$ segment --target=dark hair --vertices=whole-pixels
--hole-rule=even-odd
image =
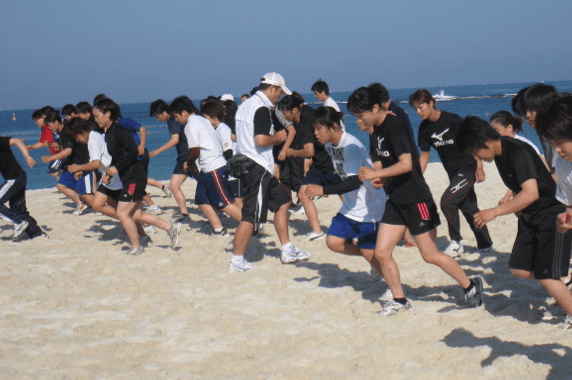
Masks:
[[[216,99],[210,99],[205,101],[200,110],[203,115],[206,115],[212,118],[216,118],[220,121],[223,122],[225,118],[226,113],[226,109],[224,105],[220,100]]]
[[[103,99],[108,98],[105,94],[101,93],[97,95],[96,95],[93,100],[93,101],[94,107],[95,105],[98,101]]]
[[[248,98],[246,99],[250,98],[251,95],[247,93],[243,94],[239,97],[242,99],[244,97]]]
[[[517,94],[511,101],[511,107],[514,113],[522,117],[526,115],[526,111],[523,106],[523,97],[526,92],[530,87],[529,85],[528,87],[522,88]]]
[[[92,126],[89,122],[78,117],[74,118],[72,118],[67,124],[66,126],[67,132],[70,136],[74,137],[81,134],[85,132],[89,132],[92,130]]]
[[[324,92],[327,96],[330,93],[328,84],[324,81],[321,79],[319,79],[315,82],[314,82],[311,88],[311,91],[314,92],[314,91],[320,93]]]
[[[536,131],[540,137],[550,141],[555,141],[559,142],[563,140],[572,140],[572,95],[568,94],[563,94],[551,104],[538,111],[536,118]]]
[[[49,112],[45,115],[44,124],[47,125],[48,123],[52,123],[56,121],[60,122],[61,124],[62,120],[62,119],[58,111],[54,110],[55,111]]]
[[[250,91],[250,95],[252,96],[260,89],[258,88],[260,87],[257,86],[253,87]]]
[[[67,104],[62,107],[62,114],[65,116],[71,115],[77,113],[76,108],[73,104]]]
[[[554,101],[557,94],[558,94],[557,89],[553,85],[549,85],[541,83],[537,83],[539,84],[532,85],[524,94],[522,98],[522,103],[523,109],[525,113],[529,111],[540,111],[544,107]]]
[[[159,99],[151,103],[150,108],[150,115],[151,117],[155,117],[164,113],[165,112],[169,113],[169,105],[163,99]]]
[[[92,113],[92,107],[87,101],[84,101],[77,103],[76,106],[75,106],[78,113]]]
[[[179,96],[173,100],[169,108],[171,114],[182,114],[183,111],[187,111],[191,114],[198,113],[198,111],[191,99],[186,96]]]
[[[279,110],[284,111],[290,111],[296,108],[300,109],[303,103],[303,99],[301,99],[293,95],[287,95],[278,102],[277,107]]]
[[[390,99],[389,92],[386,87],[382,84],[378,82],[374,82],[369,85],[368,88],[370,88],[378,93],[381,99],[381,103],[385,103],[389,101]]]
[[[200,108],[202,108],[202,107],[207,101],[214,100],[220,101],[220,98],[216,96],[212,95],[210,95],[208,96],[202,100],[201,100],[200,104]]]
[[[490,117],[490,123],[496,122],[506,128],[510,125],[512,126],[514,131],[518,132],[522,131],[522,119],[518,116],[514,116],[508,111],[501,110],[497,112]]]
[[[45,106],[40,109],[40,112],[42,116],[45,116],[50,113],[57,112],[59,112],[56,109],[48,105],[49,106]]]
[[[414,107],[414,103],[427,103],[429,104],[432,100],[435,105],[437,103],[436,102],[432,94],[426,89],[420,89],[410,94],[409,98],[409,102],[412,107]]]
[[[487,148],[487,142],[491,140],[500,140],[501,137],[499,133],[484,120],[475,116],[467,116],[462,121],[455,139],[455,147],[460,151],[467,154],[472,155],[478,150]]]
[[[100,112],[104,113],[110,112],[110,117],[112,121],[118,122],[122,118],[121,111],[119,105],[112,100],[108,98],[102,98],[95,103],[94,108],[97,108]]]
[[[40,109],[38,109],[33,112],[32,117],[33,120],[37,120],[43,117],[42,113]]]
[[[386,93],[387,91],[383,86],[378,83],[373,83],[366,87],[361,87],[357,89],[348,97],[347,108],[350,113],[355,114],[367,111],[371,111],[376,103],[380,108],[384,102],[384,88]]]
[[[343,121],[344,112],[337,112],[334,108],[326,106],[319,106],[314,113],[312,124],[315,128],[316,125],[322,125],[326,126],[329,130],[337,129],[341,129],[341,125]]]

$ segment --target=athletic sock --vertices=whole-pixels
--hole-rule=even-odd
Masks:
[[[239,264],[244,261],[244,257],[242,256],[237,255],[233,255],[231,262],[234,264]]]
[[[222,232],[224,228],[222,227],[218,228],[213,230],[218,233]]]
[[[403,298],[394,298],[394,301],[399,303],[403,305],[405,305],[407,303],[407,299],[405,297]]]
[[[288,243],[282,246],[282,250],[285,251],[289,249],[290,249],[291,245],[292,246],[291,242]]]

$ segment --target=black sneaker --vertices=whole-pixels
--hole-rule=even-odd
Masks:
[[[483,286],[482,279],[478,276],[472,279],[473,287],[469,291],[465,292],[465,300],[470,307],[480,307],[483,303],[482,295],[483,291]]]

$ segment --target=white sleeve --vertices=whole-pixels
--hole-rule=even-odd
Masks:
[[[192,128],[190,124],[191,123],[187,123],[184,129],[185,135],[187,139],[189,149],[194,148],[199,146],[197,136],[195,136],[195,133],[197,128]]]
[[[87,145],[88,145],[88,149],[90,157],[90,161],[98,160],[102,161],[102,157],[104,153],[104,148],[105,142],[103,137],[100,133],[92,131],[90,134]]]
[[[572,164],[565,161],[558,156],[555,161],[555,168],[557,176],[557,185],[555,197],[561,202],[566,205],[572,205]]]

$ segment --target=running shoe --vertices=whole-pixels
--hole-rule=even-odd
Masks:
[[[282,250],[281,255],[281,263],[286,264],[295,263],[306,260],[310,257],[310,252],[302,251],[291,243],[290,248]]]
[[[482,280],[479,276],[472,278],[473,286],[468,292],[465,292],[465,300],[469,306],[475,308],[481,306],[483,303],[482,292],[483,294],[483,285]]]
[[[170,247],[174,250],[177,246],[179,238],[179,235],[181,231],[182,227],[181,223],[172,223],[170,229],[167,233],[171,242]]]
[[[154,213],[161,212],[162,210],[158,205],[154,204],[147,207],[146,212]]]
[[[303,205],[300,204],[300,205],[294,208],[293,211],[294,213],[299,214],[305,214],[305,210],[303,206]]]
[[[322,232],[318,233],[312,232],[307,236],[307,240],[309,241],[313,241],[318,240],[324,238],[324,233]]]
[[[400,303],[393,300],[389,300],[391,301],[387,301],[382,304],[382,309],[379,313],[380,315],[389,316],[393,315],[397,313],[401,310],[408,310],[412,308],[410,301],[406,301],[405,305]]]
[[[133,247],[125,254],[135,256],[140,255],[144,253],[144,251],[143,247]]]
[[[463,246],[460,241],[451,240],[451,241],[447,247],[444,251],[444,252],[452,257],[459,257],[460,254],[464,252]]]
[[[374,267],[370,264],[369,281],[373,283],[374,282],[381,281],[382,277],[381,273]]]
[[[83,203],[80,203],[77,207],[75,211],[72,213],[75,215],[80,215],[88,208],[87,204]]]
[[[494,248],[494,244],[490,246],[485,248],[481,248],[477,249],[476,253],[480,254],[484,254],[493,251],[495,247]]]
[[[380,298],[382,299],[386,299],[390,300],[393,299],[393,295],[389,287],[385,291]]]
[[[15,224],[14,227],[13,236],[11,236],[15,239],[17,238],[25,231],[29,224],[28,222],[24,220],[19,224]]]
[[[567,315],[564,322],[562,323],[560,327],[563,329],[568,330],[572,330],[572,316],[568,315]]]
[[[244,259],[238,263],[234,263],[231,259],[231,261],[229,264],[229,268],[228,272],[230,273],[239,272],[245,272],[251,269],[252,269],[256,267],[253,265],[245,259]]]
[[[214,230],[212,234],[213,235],[221,236],[223,237],[230,236],[226,228],[222,227],[222,229],[220,231]]]
[[[166,196],[167,197],[171,197],[172,193],[171,192],[169,186],[163,185],[162,191],[163,191]]]
[[[152,225],[148,225],[143,227],[144,230],[147,235],[155,234],[157,233],[157,229]]]

